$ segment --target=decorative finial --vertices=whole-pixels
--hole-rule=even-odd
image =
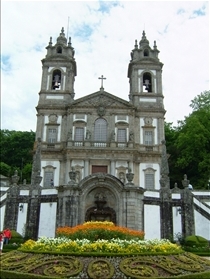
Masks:
[[[50,37],[49,45],[52,45],[52,37]]]
[[[154,41],[154,49],[157,49],[156,41]]]
[[[190,181],[187,179],[187,176],[188,175],[184,174],[184,179],[182,180],[182,184],[184,188],[187,188],[188,186]]]
[[[62,27],[61,32],[60,36],[61,35],[65,35],[64,32],[64,27]]]
[[[142,34],[142,39],[146,39],[145,32],[144,30]]]
[[[139,49],[138,48],[137,40],[135,40],[135,46],[134,44],[135,49]]]
[[[71,37],[69,37],[68,47],[69,46],[71,46]]]

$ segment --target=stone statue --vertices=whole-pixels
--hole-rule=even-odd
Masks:
[[[129,134],[129,141],[133,141],[134,139],[134,134],[132,130]]]
[[[115,134],[114,129],[111,133],[111,141],[115,141]]]
[[[91,133],[88,129],[86,132],[86,140],[90,140],[91,138]]]
[[[70,132],[69,130],[67,137],[67,140],[72,140],[72,130],[70,128]]]

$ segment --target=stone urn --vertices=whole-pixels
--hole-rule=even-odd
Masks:
[[[131,184],[133,180],[134,176],[134,173],[131,172],[131,168],[130,170],[129,168],[128,173],[126,173],[126,177],[129,184]]]
[[[13,176],[12,177],[12,183],[13,185],[17,185],[18,182],[20,178],[18,175],[18,171],[16,169],[15,172]]]

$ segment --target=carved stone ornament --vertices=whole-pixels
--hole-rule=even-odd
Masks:
[[[145,117],[144,119],[145,125],[147,125],[151,126],[153,121],[151,117]]]
[[[50,115],[49,116],[49,122],[52,123],[57,123],[57,117],[58,119],[57,115],[53,114],[52,114]]]
[[[105,108],[102,106],[100,106],[97,108],[97,112],[100,117],[101,117],[105,115]]]

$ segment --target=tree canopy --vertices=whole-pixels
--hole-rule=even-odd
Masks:
[[[210,91],[205,91],[199,95],[194,98],[191,102],[190,106],[193,108],[193,112],[182,121],[178,122],[178,127],[172,127],[172,123],[165,123],[165,130],[167,150],[171,155],[169,161],[170,173],[172,173],[172,183],[177,182],[173,180],[178,178],[177,175],[178,174],[182,175],[187,174],[188,178],[195,188],[206,188],[209,182],[210,176]]]
[[[19,174],[23,177],[20,178],[30,180],[30,175],[29,170],[32,163],[33,156],[32,152],[35,139],[35,132],[31,131],[30,132],[24,131],[18,131],[0,130],[0,135],[1,139],[0,143],[1,155],[1,161],[0,170],[2,174],[6,176],[10,176],[14,174],[15,169],[19,170]]]

